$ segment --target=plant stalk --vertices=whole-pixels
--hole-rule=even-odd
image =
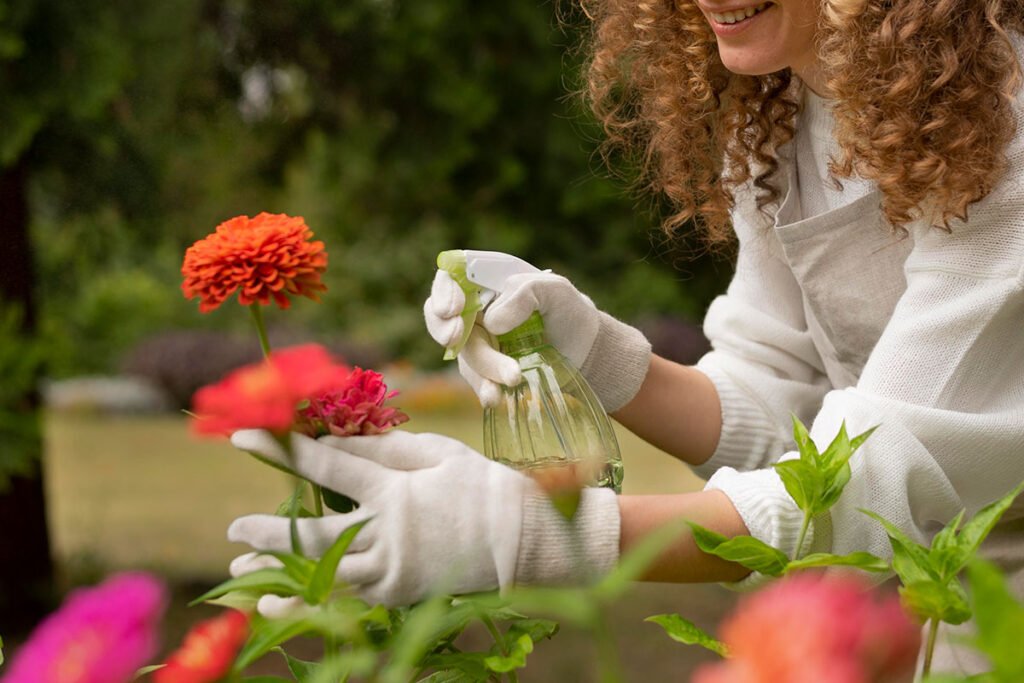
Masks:
[[[492,636],[503,657],[508,657],[508,651],[505,645],[504,640],[493,621],[488,615],[482,615],[480,618]],[[508,678],[511,683],[518,683],[518,679],[514,670],[507,672]]]
[[[621,683],[624,679],[617,653],[605,610],[602,606],[599,611],[597,622],[594,626],[595,644],[598,650],[598,661],[600,665],[600,683]]]
[[[301,497],[306,481],[298,477],[295,477],[296,484],[289,508],[289,524],[291,547],[293,553],[305,557],[299,536],[297,526],[298,512],[301,501]]]
[[[323,517],[322,487],[311,482],[312,493],[314,506],[314,514],[318,517]]]
[[[930,673],[939,624],[939,620],[936,618],[929,619],[929,627],[922,673],[922,677],[927,677]]]
[[[270,358],[271,349],[265,326],[261,305],[257,301],[249,305],[249,309],[256,327],[263,354],[265,358]]]
[[[793,561],[798,560],[802,558],[803,554],[802,550],[811,519],[811,516],[809,512],[805,512],[802,525],[794,553]]]

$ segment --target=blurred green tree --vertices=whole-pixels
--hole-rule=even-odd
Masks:
[[[286,317],[271,316],[271,326],[284,319],[323,342],[337,336],[428,367],[440,364],[440,352],[423,331],[420,313],[439,251],[456,246],[509,251],[569,276],[605,310],[627,319],[665,313],[697,319],[729,269],[706,258],[672,269],[693,247],[650,239],[658,207],[639,206],[601,169],[593,152],[598,131],[572,95],[581,59],[570,49],[586,21],[568,1],[560,24],[551,3],[481,3],[470,0],[292,0],[171,0],[151,4],[119,0],[0,0],[0,213],[5,237],[0,255],[0,304],[14,304],[26,334],[45,338],[50,376],[115,371],[119,358],[146,336],[162,330],[202,327],[248,328],[242,307],[228,307],[203,317],[178,292],[183,249],[230,216],[268,211],[303,215],[330,252],[325,303],[298,302]],[[38,478],[18,477],[0,505],[0,519],[32,517],[1,548],[23,555],[32,535],[32,556],[48,557]],[[17,409],[32,424],[37,400],[26,390]],[[34,438],[22,462],[38,463],[39,442]],[[7,595],[11,579],[0,572],[0,594]],[[0,556],[0,568],[27,566]],[[45,581],[48,569],[30,572]]]

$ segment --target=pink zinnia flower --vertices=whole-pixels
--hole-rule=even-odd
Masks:
[[[158,625],[167,601],[166,590],[162,583],[150,575],[139,573],[125,573],[113,576],[98,586],[76,590],[68,596],[61,608],[43,621],[17,653],[1,683],[126,683],[158,650]]]
[[[239,429],[262,428],[277,434],[286,433],[295,421],[299,404],[321,395],[335,387],[344,385],[351,369],[336,362],[322,346],[307,344],[272,352],[268,359],[233,371],[219,383],[201,388],[193,397],[193,412],[200,418],[193,422],[194,431],[203,435],[227,435]]]
[[[730,650],[731,659],[699,668],[692,679],[694,683],[886,683],[912,679],[920,641],[920,628],[906,615],[895,595],[880,597],[868,590],[865,584],[849,575],[825,575],[805,573],[776,583],[746,599],[722,625],[721,637]]]
[[[300,410],[300,420],[296,425],[296,430],[313,437],[329,434],[340,436],[376,434],[408,421],[408,416],[397,408],[383,405],[387,400],[397,395],[397,391],[389,392],[380,373],[356,367],[343,382],[310,401],[308,406]]]

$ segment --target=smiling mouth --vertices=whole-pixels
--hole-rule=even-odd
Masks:
[[[772,3],[768,2],[764,2],[757,5],[737,10],[721,13],[717,13],[711,12],[709,13],[713,20],[721,24],[733,24],[749,18],[759,13],[768,7]]]

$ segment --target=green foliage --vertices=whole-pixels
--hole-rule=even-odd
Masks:
[[[873,512],[866,510],[860,510],[880,522],[888,534],[894,553],[892,567],[902,581],[900,591],[905,604],[924,621],[933,620],[956,624],[962,623],[971,617],[971,610],[965,593],[958,580],[958,574],[973,557],[981,543],[1024,487],[1024,482],[999,499],[982,508],[974,517],[961,527],[964,511],[959,514],[934,536],[930,548],[916,543],[897,527]]]
[[[697,627],[693,623],[677,614],[664,614],[647,617],[645,621],[656,623],[663,627],[667,635],[674,640],[687,644],[696,644],[706,648],[723,657],[728,657],[728,651],[725,644],[715,639]]]
[[[584,24],[577,9],[556,29],[550,5],[482,5],[465,0],[422,0],[416,3],[311,0],[296,4],[251,0],[211,5],[192,0],[168,3],[5,1],[0,10],[1,89],[8,95],[0,120],[2,158],[24,157],[30,162],[31,202],[42,308],[41,328],[58,350],[55,375],[112,370],[121,355],[151,332],[198,325],[243,329],[249,322],[238,312],[219,312],[196,323],[194,307],[174,291],[184,249],[228,217],[265,210],[303,216],[330,253],[325,303],[297,302],[288,322],[323,340],[339,336],[430,367],[440,365],[440,353],[423,330],[419,308],[428,291],[438,251],[461,247],[506,250],[569,276],[603,308],[624,318],[668,312],[696,319],[727,278],[729,267],[702,260],[675,272],[666,261],[670,248],[652,245],[647,233],[653,223],[616,184],[595,169],[593,124],[564,90],[576,80],[579,58],[567,49]]]

